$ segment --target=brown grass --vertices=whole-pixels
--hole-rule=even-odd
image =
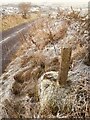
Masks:
[[[38,15],[33,13],[29,16],[28,17],[27,19],[22,18],[22,16],[18,14],[16,15],[7,15],[2,18],[2,20],[0,20],[0,31],[6,30],[10,28],[14,27],[18,25],[26,22],[30,22],[38,17]]]
[[[79,60],[84,58],[86,54],[86,47],[84,46],[80,46],[78,43],[77,46],[75,50],[73,52],[72,56],[72,60]]]

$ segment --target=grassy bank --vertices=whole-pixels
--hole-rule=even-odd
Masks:
[[[32,13],[31,15],[27,17],[27,19],[22,18],[22,16],[17,14],[18,15],[8,15],[4,16],[1,20],[0,18],[0,31],[3,31],[16,26],[23,23],[28,22],[30,22],[38,17],[38,14]]]

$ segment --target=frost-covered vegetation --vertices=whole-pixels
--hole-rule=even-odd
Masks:
[[[71,6],[71,9],[67,10],[62,9],[58,8],[56,14],[55,18],[52,14],[47,15],[44,17],[36,21],[36,23],[32,25],[26,34],[21,33],[20,36],[22,42],[20,48],[15,55],[12,61],[7,67],[5,71],[0,78],[0,96],[1,100],[0,107],[0,117],[9,118],[59,118],[82,117],[90,117],[89,98],[90,76],[90,61],[88,55],[90,55],[90,51],[86,48],[89,48],[88,23],[88,13],[82,14],[82,10],[79,11],[75,10]],[[60,69],[61,59],[61,48],[72,48],[72,53],[70,63],[70,67],[68,73],[67,83],[63,86],[58,83],[58,74]]]

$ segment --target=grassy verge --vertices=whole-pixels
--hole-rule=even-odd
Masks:
[[[7,15],[2,18],[4,19],[0,19],[0,31],[3,31],[16,26],[23,23],[28,22],[30,22],[38,17],[38,14],[32,13],[31,15],[27,17],[27,19],[22,18],[22,16],[20,15]]]

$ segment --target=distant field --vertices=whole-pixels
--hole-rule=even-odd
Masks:
[[[22,18],[22,16],[20,15],[9,15],[5,16],[1,19],[0,20],[0,31],[6,30],[10,28],[14,27],[22,23],[29,22],[30,22],[38,17],[39,17],[39,15],[34,13],[31,14],[31,15],[27,17],[27,19]]]

